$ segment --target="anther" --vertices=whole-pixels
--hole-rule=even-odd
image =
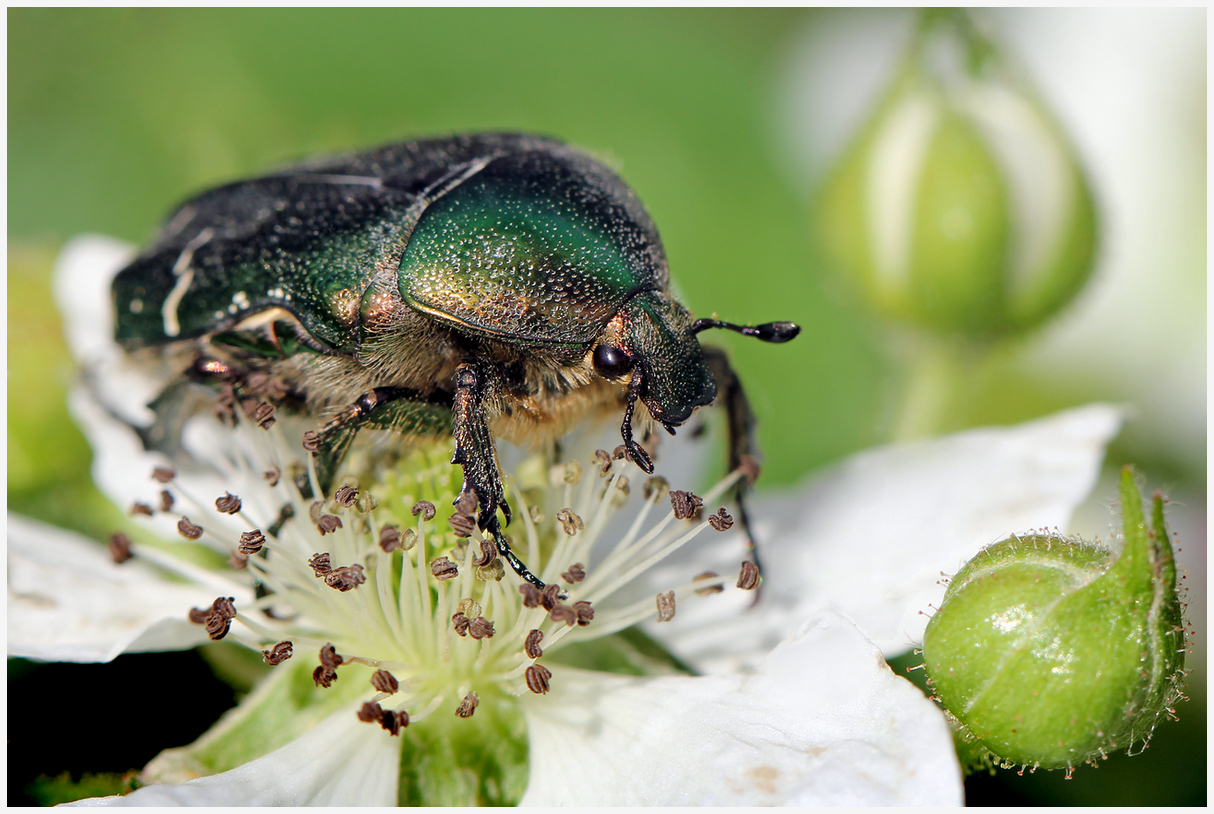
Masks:
[[[269,486],[273,487],[277,485],[281,476],[280,470],[276,467],[265,471],[263,474],[264,479],[268,482]]]
[[[378,505],[379,500],[373,496],[370,492],[359,492],[355,501],[355,509],[359,512],[365,514],[374,510]]]
[[[238,547],[239,551],[247,557],[258,553],[262,548],[266,542],[266,538],[258,528],[250,531],[242,533],[240,537]]]
[[[479,502],[475,492],[471,489],[462,491],[453,505],[460,514],[471,516],[475,514]]]
[[[583,564],[579,562],[570,566],[569,570],[561,574],[561,578],[570,585],[575,584],[584,580],[586,576]]]
[[[304,433],[302,439],[302,445],[303,449],[310,452],[314,452],[318,450],[320,445],[320,437],[317,432],[309,430]]]
[[[542,665],[534,664],[525,669],[525,678],[528,689],[535,694],[545,694],[549,692],[552,672]]]
[[[590,601],[586,600],[581,600],[574,603],[572,607],[576,614],[577,625],[581,627],[587,627],[593,619],[595,614]]]
[[[537,659],[541,657],[543,653],[540,644],[543,639],[543,633],[538,629],[532,629],[526,636],[524,644],[524,651],[527,656],[532,659]]]
[[[457,612],[451,616],[454,632],[461,637],[466,637],[468,633],[470,625],[470,619],[462,612]]]
[[[160,500],[159,505],[160,511],[165,512],[171,511],[175,501],[172,493],[167,490],[161,490],[159,496]]]
[[[605,450],[600,449],[595,451],[595,457],[598,471],[600,476],[605,475],[609,472],[612,464],[612,455]]]
[[[235,598],[229,597],[219,597],[214,602],[203,623],[210,639],[217,641],[223,639],[229,631],[232,619],[236,616],[236,611],[233,603]],[[193,619],[193,612],[190,617]]]
[[[420,514],[424,520],[428,522],[433,520],[436,514],[436,510],[434,504],[428,501],[422,500],[414,504],[411,511],[414,518]]]
[[[483,539],[480,544],[481,554],[472,561],[475,566],[480,567],[488,566],[492,561],[498,557],[499,551],[494,541],[490,539]]]
[[[200,526],[194,525],[186,517],[182,517],[177,526],[179,533],[187,539],[195,540],[201,537],[203,530]]]
[[[396,677],[386,670],[380,669],[371,676],[370,683],[377,691],[385,693],[389,695],[394,694],[399,690],[399,682]]]
[[[309,506],[309,510],[308,512],[310,520],[314,523],[318,523],[323,514],[324,502],[319,500],[315,500]]]
[[[625,460],[628,456],[628,447],[622,444],[614,448],[611,454],[612,460]]]
[[[547,610],[551,610],[558,604],[561,591],[559,585],[553,584],[549,584],[542,590],[541,595],[540,604]]]
[[[397,712],[389,711],[383,711],[379,720],[381,726],[393,736],[398,736],[401,729],[407,727],[409,723],[409,717],[407,711],[401,711]]]
[[[323,576],[326,585],[342,592],[347,592],[366,582],[364,568],[360,563],[336,568]]]
[[[585,525],[583,520],[569,508],[564,508],[556,514],[556,518],[561,524],[566,535],[571,536],[584,529]]]
[[[674,515],[677,520],[683,520],[691,518],[699,512],[703,505],[703,500],[689,491],[676,491],[669,492]]]
[[[573,485],[579,482],[582,475],[582,469],[580,464],[576,461],[569,461],[564,465],[563,482],[567,484]]]
[[[227,491],[225,495],[215,500],[216,510],[221,513],[234,514],[240,511],[242,504],[240,498]]]
[[[709,525],[716,531],[721,532],[730,529],[734,523],[732,516],[727,511],[725,507],[721,507],[717,514],[709,516]]]
[[[345,662],[343,657],[336,653],[335,648],[330,642],[321,648],[319,653],[320,665],[313,671],[313,679],[315,684],[324,688],[328,688],[338,679],[336,668]]]
[[[315,685],[326,689],[331,687],[338,677],[335,670],[326,668],[323,666],[319,666],[313,670],[312,677]]]
[[[722,592],[724,591],[724,586],[720,584],[716,584],[708,587],[696,589],[695,593],[701,596],[705,596]],[[694,577],[693,582],[704,581],[717,578],[720,576],[711,571],[706,571]]]
[[[331,533],[343,527],[343,523],[339,517],[329,514],[323,514],[318,520],[316,524],[319,531],[322,536],[326,534]]]
[[[445,556],[432,560],[430,564],[431,574],[438,580],[442,581],[454,578],[458,575],[458,567],[456,563],[451,561]]]
[[[188,620],[194,624],[203,624],[211,613],[210,608],[192,608],[188,613]]]
[[[401,547],[401,534],[399,530],[389,525],[382,528],[379,537],[379,547],[388,554]]]
[[[111,557],[115,564],[120,564],[128,560],[133,556],[131,548],[131,541],[125,534],[118,532],[110,536],[108,549]]]
[[[152,516],[154,512],[150,505],[140,502],[136,502],[131,505],[130,514],[135,515],[139,514],[147,516]]]
[[[474,692],[469,692],[461,702],[455,713],[457,717],[466,718],[471,718],[480,702],[479,696]]]
[[[449,517],[448,522],[455,536],[461,538],[468,538],[477,529],[477,522],[475,518],[468,515],[457,512]]]
[[[562,604],[558,604],[550,609],[549,616],[552,621],[558,623],[564,623],[571,628],[577,621],[578,616],[576,610],[568,605]]]
[[[262,651],[264,661],[272,666],[277,665],[292,657],[293,653],[293,644],[289,641],[283,641],[274,645],[271,649]]]
[[[253,414],[253,418],[261,429],[267,430],[275,423],[275,407],[267,402],[261,402],[257,406]]]
[[[380,704],[367,701],[363,703],[357,714],[358,720],[369,723],[379,722],[382,718],[384,711]]]
[[[630,495],[630,485],[627,477],[621,474],[616,480],[616,489],[624,496]]]
[[[324,553],[315,553],[308,563],[317,578],[322,577],[327,574],[332,570],[330,554],[326,552]]]
[[[357,488],[349,485],[343,485],[334,493],[334,501],[343,507],[348,508],[354,505],[359,494]]]
[[[658,622],[667,622],[674,618],[675,614],[675,595],[673,590],[664,594],[659,592],[656,597],[656,602],[658,614]]]
[[[525,608],[535,608],[540,606],[542,599],[542,595],[539,589],[527,582],[519,583],[519,590],[523,597],[522,601]]]
[[[646,501],[652,499],[654,495],[663,492],[669,491],[669,482],[664,478],[660,476],[653,476],[646,479],[642,491],[643,496]]]
[[[168,484],[175,476],[174,470],[168,467],[156,466],[152,472],[151,477],[161,483]]]
[[[480,616],[470,620],[468,633],[474,639],[490,638],[495,634],[494,623]]]
[[[757,565],[750,560],[742,562],[736,587],[745,590],[751,590],[757,587],[762,579]]]

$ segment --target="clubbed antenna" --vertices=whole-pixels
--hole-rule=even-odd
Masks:
[[[800,327],[792,322],[772,322],[754,326],[746,326],[710,319],[698,319],[692,326],[692,330],[695,334],[708,329],[727,329],[771,343],[784,343],[794,338],[800,333]]]

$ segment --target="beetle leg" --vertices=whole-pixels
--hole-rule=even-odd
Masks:
[[[432,435],[449,430],[449,413],[443,400],[424,397],[415,390],[401,387],[378,387],[364,393],[348,408],[321,429],[318,447],[314,454],[317,470],[317,477],[322,493],[328,494],[338,469],[358,431],[365,426],[380,429],[388,429],[407,434],[412,433]]]
[[[654,470],[654,465],[646,450],[637,443],[633,437],[632,419],[636,402],[639,396],[642,377],[640,370],[636,368],[628,385],[628,393],[626,406],[621,428],[621,437],[630,460],[647,474],[652,474]]]
[[[453,431],[455,447],[451,462],[462,466],[464,473],[463,491],[471,490],[476,494],[479,506],[478,525],[481,529],[488,529],[500,506],[508,525],[511,519],[511,511],[505,499],[494,447],[485,411],[486,391],[490,386],[490,373],[483,367],[471,362],[465,362],[456,368],[453,407]]]
[[[758,454],[755,439],[755,418],[736,372],[732,368],[724,351],[713,347],[703,347],[705,360],[717,383],[717,401],[723,404],[726,412],[728,432],[728,462],[730,472],[742,468],[747,474],[736,483],[735,494],[740,525],[746,538],[750,558],[759,566],[759,556],[746,507],[745,494],[758,476]]]

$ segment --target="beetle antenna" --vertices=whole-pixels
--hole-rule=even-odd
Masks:
[[[727,329],[771,343],[784,343],[794,338],[800,333],[800,327],[792,322],[772,322],[754,326],[746,326],[710,319],[697,319],[692,326],[692,332],[697,333],[709,329]]]

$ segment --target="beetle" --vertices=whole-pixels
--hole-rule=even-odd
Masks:
[[[142,432],[148,446],[171,445],[173,416],[183,399],[180,382],[210,378],[233,383],[243,397],[295,405],[327,419],[313,452],[320,488],[327,492],[358,430],[373,427],[415,437],[452,436],[465,491],[476,494],[479,527],[491,533],[502,555],[521,578],[543,585],[512,552],[497,515],[511,519],[497,463],[494,436],[516,441],[556,438],[595,410],[622,409],[623,453],[646,473],[654,471],[650,455],[632,434],[637,403],[671,435],[699,408],[722,396],[728,415],[731,468],[754,456],[753,418],[741,385],[722,351],[700,347],[698,332],[723,327],[773,343],[793,339],[800,329],[787,321],[748,327],[692,317],[671,293],[668,266],[657,229],[632,190],[602,163],[555,139],[522,134],[477,134],[398,143],[355,154],[321,158],[204,192],[177,208],[154,241],[113,280],[116,340],[128,351],[184,360],[184,374],[152,403],[158,422]]]

